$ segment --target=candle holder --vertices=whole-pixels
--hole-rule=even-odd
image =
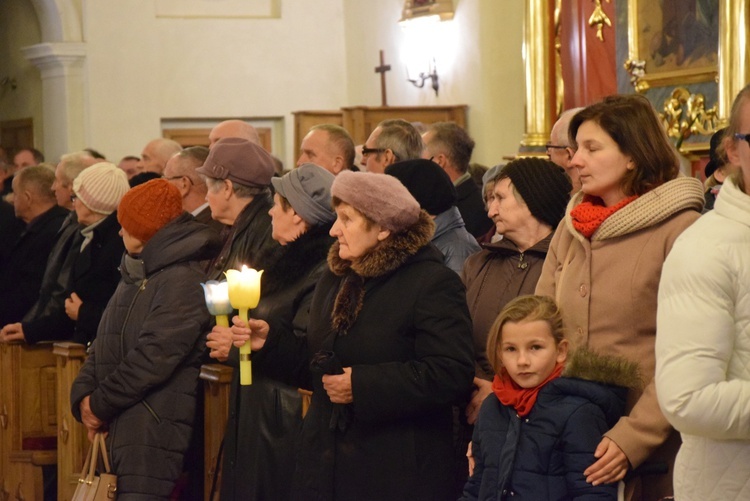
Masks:
[[[257,307],[260,299],[260,290],[261,286],[260,281],[263,271],[258,271],[243,265],[241,270],[227,270],[226,272],[228,287],[228,295],[231,306],[239,310],[239,316],[247,325],[248,319],[248,310]],[[251,362],[251,344],[249,340],[240,347],[239,365],[240,367],[240,385],[249,385],[252,383]]]
[[[227,327],[229,326],[229,315],[233,312],[233,308],[229,300],[228,285],[227,281],[221,281],[211,280],[201,284],[204,290],[207,308],[210,314],[216,317],[216,325]]]

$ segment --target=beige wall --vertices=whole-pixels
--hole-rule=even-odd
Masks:
[[[14,91],[8,86],[0,88],[0,117],[1,121],[29,118],[33,118],[35,147],[42,148],[43,142],[42,99],[42,85],[38,70],[22,56],[18,48],[39,43],[41,40],[40,29],[34,9],[28,0],[2,0],[0,18],[0,79],[7,77],[16,79],[17,87]]]
[[[502,156],[516,153],[524,131],[524,78],[522,56],[522,35],[524,2],[488,0],[454,0],[455,18],[446,25],[444,36],[450,41],[442,60],[437,61],[440,85],[439,96],[435,95],[428,82],[421,90],[406,81],[406,71],[400,59],[406,37],[398,23],[404,3],[402,0],[380,0],[376,2],[345,1],[346,56],[350,105],[380,105],[380,79],[373,71],[378,62],[379,50],[383,49],[393,70],[387,74],[388,104],[392,106],[465,104],[469,105],[468,120],[469,132],[477,143],[473,160],[491,166],[501,162]]]
[[[279,120],[283,138],[273,146],[287,166],[293,165],[293,112],[300,110],[334,110],[343,106],[380,104],[379,76],[373,72],[381,48],[394,69],[387,74],[389,105],[467,104],[469,108],[469,129],[477,144],[473,160],[489,165],[498,163],[502,156],[515,153],[523,133],[524,84],[521,51],[524,3],[492,0],[453,0],[457,10],[453,21],[444,24],[447,47],[438,57],[441,93],[437,98],[429,87],[418,89],[407,82],[401,56],[405,35],[398,24],[404,0],[379,0],[375,2],[352,0],[259,0],[252,5],[280,5],[279,19],[157,17],[158,0],[99,1],[51,0],[5,0],[0,24],[0,77],[11,73],[19,80],[19,90],[0,97],[0,119],[34,117],[38,145],[42,144],[41,82],[38,70],[24,60],[19,48],[51,40],[40,40],[40,28],[31,3],[65,10],[59,23],[65,26],[80,17],[86,53],[84,68],[85,123],[81,124],[85,145],[97,148],[115,161],[124,155],[138,153],[147,141],[161,134],[162,120],[179,118],[205,123],[207,119],[226,117],[253,117]],[[189,0],[191,4],[211,4],[204,0]]]

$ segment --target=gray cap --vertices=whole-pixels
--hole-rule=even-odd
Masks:
[[[287,200],[298,215],[308,223],[314,226],[326,224],[335,220],[336,216],[331,206],[331,187],[335,178],[333,174],[323,168],[311,163],[304,163],[280,178],[272,178],[271,181],[276,192]]]
[[[260,146],[247,140],[239,138],[223,138],[215,143],[204,163],[196,172],[215,179],[227,179],[241,185],[255,187],[266,187],[270,185],[270,181],[275,171],[275,164],[271,155]]]

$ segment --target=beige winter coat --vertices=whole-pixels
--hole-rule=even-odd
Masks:
[[[636,468],[646,461],[668,463],[669,475],[644,476],[641,497],[638,482],[630,482],[626,491],[628,499],[656,499],[671,494],[671,471],[680,439],[659,410],[654,384],[657,292],[663,263],[678,235],[698,218],[703,205],[702,185],[695,178],[679,177],[641,196],[606,219],[589,240],[573,228],[569,212],[584,199],[581,192],[573,196],[551,243],[535,293],[554,297],[562,309],[565,327],[573,346],[587,346],[595,352],[620,356],[638,363],[647,385],[642,393],[633,391],[628,398],[628,413],[607,434],[625,453],[632,467]]]

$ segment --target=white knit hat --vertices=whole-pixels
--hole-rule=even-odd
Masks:
[[[73,183],[73,190],[77,198],[91,211],[101,214],[108,215],[116,210],[122,197],[128,191],[129,186],[126,174],[114,164],[107,162],[99,162],[85,169],[77,176]]]

